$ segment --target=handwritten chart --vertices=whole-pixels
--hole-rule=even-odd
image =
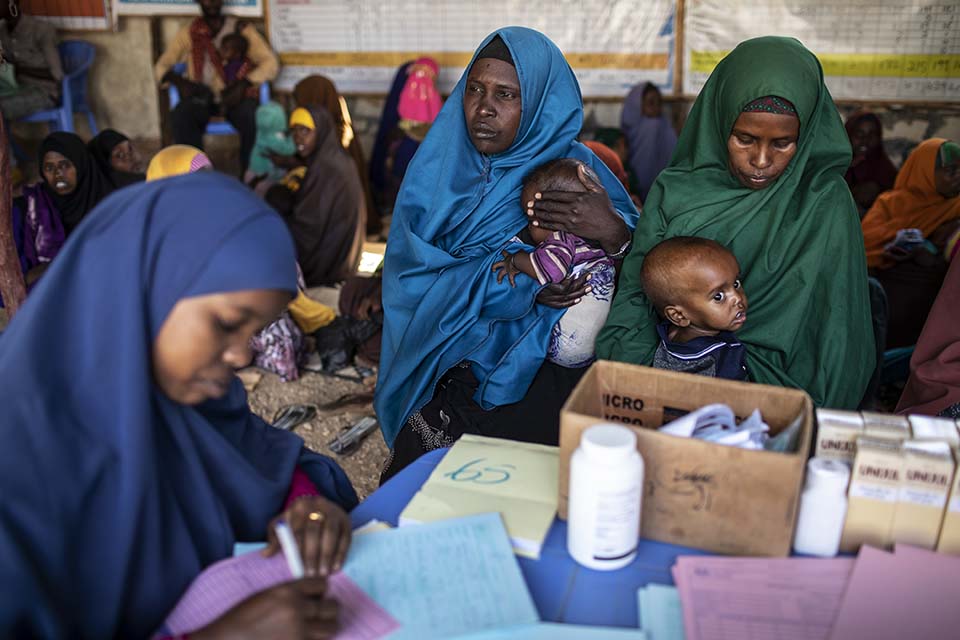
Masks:
[[[584,96],[623,96],[634,83],[646,81],[656,82],[669,94],[672,88],[674,0],[662,0],[492,0],[481,3],[470,0],[273,0],[267,5],[268,35],[284,66],[277,84],[287,90],[307,74],[320,73],[331,78],[343,92],[386,93],[398,65],[426,54],[440,63],[440,90],[450,92],[470,59],[474,49],[490,32],[508,25],[528,26],[547,34],[564,52],[578,76]]]
[[[113,0],[118,15],[200,15],[199,3],[195,0]],[[263,15],[263,0],[224,0],[223,13],[228,14],[249,17],[259,17]]]
[[[683,92],[696,95],[720,59],[741,41],[753,37],[772,34],[796,37],[817,55],[823,66],[828,87],[835,99],[918,101],[933,102],[960,100],[960,4],[954,0],[846,0],[842,2],[826,0],[687,0],[684,27]]]

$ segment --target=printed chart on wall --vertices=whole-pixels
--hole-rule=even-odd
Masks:
[[[828,87],[835,99],[941,102],[960,100],[960,4],[955,0],[846,0],[842,3],[829,0],[686,0],[683,90],[685,94],[696,95],[720,59],[741,41],[756,36],[773,34],[796,37],[817,55],[823,65]]]
[[[93,30],[108,30],[114,27],[114,19],[110,7],[110,0],[20,0],[20,7],[24,14],[40,17],[64,29]]]
[[[284,67],[277,84],[287,90],[305,76],[317,73],[330,77],[342,92],[355,93],[387,93],[398,65],[428,54],[440,63],[439,89],[446,93],[452,89],[469,60],[475,47],[491,32],[505,25],[523,25],[546,33],[566,55],[576,73],[585,96],[623,96],[634,83],[650,81],[659,85],[667,95],[673,92],[673,0],[487,0],[483,3],[465,0],[270,0],[267,5],[268,32],[272,46],[279,54]]]
[[[118,15],[200,15],[199,6],[196,0],[114,0]],[[223,13],[249,17],[259,17],[263,15],[263,5],[262,0],[223,0]]]

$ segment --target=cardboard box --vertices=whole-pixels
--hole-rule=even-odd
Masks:
[[[600,361],[593,364],[574,390],[561,411],[559,517],[566,519],[570,458],[586,428],[603,422],[629,425],[637,435],[637,446],[645,464],[645,486],[642,506],[641,535],[645,538],[735,555],[784,556],[790,553],[802,481],[813,435],[813,408],[811,399],[804,391],[665,371],[629,364]],[[656,432],[657,427],[702,406],[718,402],[727,403],[741,419],[758,408],[774,435],[800,418],[799,444],[793,453],[749,450]]]
[[[937,547],[937,551],[956,555],[960,555],[960,472],[954,474],[952,486],[945,512]]]
[[[904,444],[903,473],[892,530],[893,543],[903,543],[932,550],[937,544],[944,515],[944,511],[951,488],[955,466],[950,447],[946,442],[910,442]]]
[[[863,435],[864,422],[861,413],[828,409],[816,409],[817,427],[815,456],[842,461],[852,465],[856,452],[856,439]]]
[[[863,437],[857,440],[857,454],[854,462],[849,489],[848,508],[840,544],[841,552],[857,552],[862,544],[866,544],[883,549],[892,546],[892,529],[903,470],[903,456],[900,442]]]

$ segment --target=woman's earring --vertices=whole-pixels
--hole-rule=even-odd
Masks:
[[[18,17],[18,8],[16,0],[9,0],[8,9],[10,17]]]

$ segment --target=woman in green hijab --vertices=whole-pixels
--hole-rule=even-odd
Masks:
[[[850,409],[858,406],[875,365],[875,349],[871,322],[864,249],[857,211],[843,177],[851,159],[851,149],[841,120],[824,83],[821,66],[814,55],[793,38],[763,37],[743,42],[716,67],[692,108],[670,165],[660,174],[650,192],[634,236],[633,248],[623,265],[620,284],[606,325],[598,338],[597,351],[601,358],[651,365],[658,343],[656,312],[642,290],[639,274],[644,257],[660,241],[673,236],[698,236],[713,239],[730,248],[741,265],[745,289],[750,295],[750,316],[738,335],[747,348],[747,363],[752,381],[805,389],[818,406]]]

